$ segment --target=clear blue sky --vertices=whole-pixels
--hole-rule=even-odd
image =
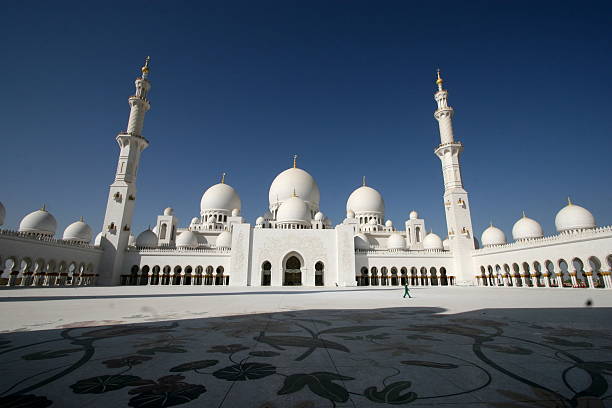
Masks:
[[[321,188],[321,208],[336,224],[344,218],[346,198],[360,184],[362,175],[384,195],[388,217],[401,226],[412,208],[418,210],[433,231],[446,236],[440,163],[432,151],[439,141],[433,96],[435,68],[441,67],[455,112],[455,136],[466,145],[462,160],[465,187],[470,193],[474,226],[478,236],[491,220],[508,234],[522,210],[541,222],[547,234],[554,232],[554,217],[568,196],[593,212],[599,225],[612,225],[611,153],[612,143],[612,7],[610,2],[483,2],[327,1],[240,1],[218,2],[147,1],[113,2],[3,2],[0,24],[0,70],[1,200],[8,210],[4,228],[15,228],[24,215],[45,203],[59,221],[58,233],[81,215],[99,232],[118,154],[115,135],[126,127],[129,110],[127,102],[145,55],[151,55],[151,107],[143,133],[152,143],[142,156],[133,231],[140,232],[167,206],[174,207],[183,227],[198,213],[201,194],[226,170],[228,182],[240,192],[245,217],[251,222],[267,208],[267,191],[274,176],[291,165],[293,153],[300,154],[299,166],[312,173]]]

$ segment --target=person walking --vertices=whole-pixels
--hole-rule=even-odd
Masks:
[[[404,299],[407,295],[410,299],[411,297],[409,291],[409,289],[407,283],[405,283],[404,286],[404,293],[403,297]]]

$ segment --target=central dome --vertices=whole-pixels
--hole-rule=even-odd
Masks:
[[[208,210],[220,210],[231,211],[235,209],[241,209],[241,201],[239,196],[235,189],[227,184],[223,183],[219,183],[210,187],[210,188],[206,190],[201,199],[201,212],[203,213]]]
[[[278,202],[283,202],[296,195],[308,204],[311,210],[318,211],[320,198],[320,192],[317,184],[312,176],[307,172],[299,168],[295,167],[281,172],[273,181],[269,190],[269,204],[271,208]]]

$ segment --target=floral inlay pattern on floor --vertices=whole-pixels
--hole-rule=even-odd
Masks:
[[[168,407],[192,403],[197,406],[311,407],[409,405],[449,403],[502,407],[583,407],[604,407],[611,399],[609,380],[612,375],[612,332],[608,329],[578,328],[560,325],[535,324],[518,320],[493,318],[493,311],[443,315],[436,309],[388,309],[370,311],[348,310],[287,312],[101,327],[71,327],[55,331],[5,333],[0,338],[0,354],[5,373],[0,380],[2,386],[1,407],[94,406]]]

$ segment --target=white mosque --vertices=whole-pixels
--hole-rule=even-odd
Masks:
[[[81,219],[69,225],[61,238],[56,238],[57,220],[44,207],[25,216],[16,230],[0,230],[0,286],[158,285],[309,286],[465,285],[562,288],[567,287],[612,288],[612,226],[598,227],[592,214],[586,209],[570,202],[557,213],[555,220],[558,235],[544,237],[540,223],[524,215],[513,226],[511,243],[503,231],[492,225],[482,232],[479,245],[472,227],[468,194],[463,185],[459,159],[464,145],[453,137],[453,108],[448,105],[448,93],[438,72],[435,117],[439,124],[441,142],[434,151],[441,161],[445,189],[443,200],[447,224],[447,237],[443,240],[432,232],[426,233],[425,221],[413,210],[402,226],[385,219],[385,203],[380,193],[365,182],[349,196],[346,205],[346,219],[334,226],[319,206],[320,194],[317,183],[308,172],[298,167],[295,156],[292,167],[279,173],[269,188],[269,209],[251,225],[241,215],[242,203],[238,192],[222,179],[204,192],[200,205],[200,214],[192,219],[187,228],[180,228],[172,208],[167,208],[158,216],[153,229],[133,235],[131,224],[137,196],[136,189],[137,170],[142,152],[150,143],[143,135],[144,116],[149,109],[149,58],[135,82],[136,93],[129,98],[130,114],[127,129],[116,137],[120,149],[116,174],[110,187],[102,231],[93,240],[92,228]],[[0,225],[4,224],[5,208],[0,202]]]

